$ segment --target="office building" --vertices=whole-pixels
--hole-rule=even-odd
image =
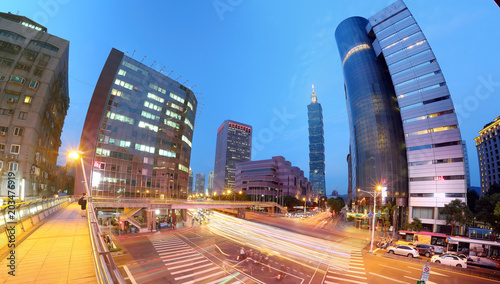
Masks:
[[[500,156],[499,152],[500,144],[500,116],[493,121],[485,125],[481,131],[479,131],[479,136],[475,138],[475,141],[478,154],[480,174],[481,190],[482,194],[487,193],[490,187],[495,183],[500,185]]]
[[[462,147],[464,158],[465,175],[466,179],[466,187],[467,189],[471,189],[470,170],[469,164],[469,160],[466,142],[465,140],[462,140]]]
[[[205,174],[199,173],[197,175],[196,173],[195,184],[195,192],[193,193],[200,194],[205,194],[205,183],[206,179],[205,178]]]
[[[193,180],[194,178],[192,170],[190,168],[189,172],[188,189],[188,195],[193,193],[194,191],[194,182]]]
[[[85,121],[79,148],[83,153],[86,175],[89,180],[90,189],[93,196],[160,198],[187,198],[191,149],[197,102],[194,94],[189,88],[115,49],[112,49],[104,66],[95,88]],[[81,183],[83,179],[81,169],[78,168],[75,185],[75,194],[80,195],[85,189]]]
[[[214,171],[210,171],[209,175],[208,176],[208,193],[211,194],[213,193],[214,177]]]
[[[241,162],[250,161],[251,157],[252,137],[252,127],[250,126],[236,121],[226,120],[219,128],[217,131],[217,136],[214,171],[214,191],[220,194],[225,190],[233,190],[234,188],[235,174],[236,164]]]
[[[251,196],[252,200],[278,201],[285,196],[292,196],[302,200],[304,198],[308,201],[316,201],[319,196],[318,192],[312,189],[312,185],[304,175],[304,171],[299,168],[294,166],[282,156],[275,156],[270,159],[264,160],[241,162],[236,165],[236,175],[234,192],[242,191],[243,193]]]
[[[325,175],[325,151],[323,119],[322,108],[321,104],[317,102],[317,96],[314,90],[314,84],[311,97],[312,102],[307,106],[308,110],[309,138],[309,156],[310,160],[309,165],[309,181],[311,182],[313,189],[317,191],[320,196],[326,196]]]
[[[43,197],[52,197],[57,190],[56,185],[57,169],[56,165],[61,141],[60,137],[69,105],[68,80],[68,68],[69,42],[47,32],[47,28],[25,17],[8,13],[0,13],[0,169],[1,173],[14,172],[19,197],[24,200],[28,200]],[[0,196],[7,197],[7,175],[0,174]]]
[[[464,158],[460,132],[452,100],[441,70],[427,40],[410,12],[402,1],[399,0],[368,19],[354,17],[344,20],[337,28],[336,35],[345,81],[345,87],[351,132],[352,189],[372,190],[379,185],[387,188],[382,197],[385,202],[394,201],[400,206],[399,214],[405,222],[417,217],[422,220],[424,230],[445,232],[450,229],[438,215],[439,209],[455,199],[466,200],[466,186]]]

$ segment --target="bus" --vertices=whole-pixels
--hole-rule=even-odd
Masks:
[[[447,235],[441,233],[423,232],[403,231],[403,230],[398,232],[398,238],[397,245],[406,245],[429,244],[434,246],[434,252],[437,254],[442,254],[447,246]]]
[[[470,261],[481,265],[495,267],[499,267],[500,253],[500,243],[492,241],[487,240],[473,239],[464,237],[456,236],[448,236],[448,241],[447,252],[466,255]]]

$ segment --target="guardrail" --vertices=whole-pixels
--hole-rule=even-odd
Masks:
[[[64,206],[68,204],[70,200],[69,196],[55,198],[41,199],[36,200],[4,205],[0,206],[0,234],[4,236],[0,238],[0,249],[5,247],[8,243],[8,239],[9,235],[5,232],[7,229],[7,222],[16,222],[15,229],[15,234],[16,240],[20,241],[18,237],[29,229],[41,221],[49,217]],[[8,214],[13,213],[15,214]]]
[[[92,250],[92,255],[97,278],[99,283],[125,283],[121,276],[112,256],[106,244],[103,239],[95,212],[93,204],[89,202],[87,207],[87,211],[90,241]]]

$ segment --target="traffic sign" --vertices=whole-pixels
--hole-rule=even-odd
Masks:
[[[429,277],[431,269],[428,264],[429,264],[427,260],[427,264],[423,266],[422,274],[421,277],[421,281],[429,281]]]
[[[373,216],[373,212],[370,212],[368,215],[369,218],[372,218]]]

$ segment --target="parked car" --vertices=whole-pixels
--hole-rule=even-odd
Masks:
[[[456,255],[452,255],[448,254],[449,255],[443,255],[439,256],[436,258],[431,258],[431,262],[440,263],[453,266],[467,268],[467,261],[463,259]]]
[[[417,244],[415,248],[417,248],[416,249],[420,255],[424,255],[427,257],[432,257],[430,256],[434,255],[434,248],[432,245],[426,244]]]
[[[406,256],[415,258],[419,256],[419,254],[417,250],[413,247],[405,245],[400,245],[398,246],[390,246],[387,248],[387,252],[391,254],[405,255]]]

